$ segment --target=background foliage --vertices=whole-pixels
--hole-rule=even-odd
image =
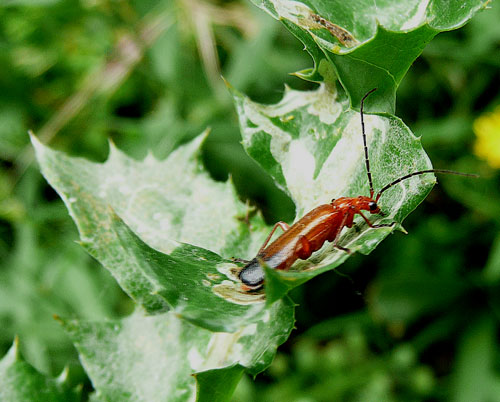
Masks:
[[[242,198],[257,204],[269,222],[294,219],[293,204],[243,151],[233,103],[218,75],[222,74],[231,84],[258,102],[271,103],[280,100],[284,82],[300,90],[315,86],[286,74],[312,66],[300,43],[277,22],[247,2],[209,3],[194,1],[120,1],[119,7],[109,1],[17,1],[0,5],[0,281],[0,356],[6,353],[18,333],[23,357],[39,371],[56,377],[65,365],[71,366],[65,384],[84,383],[84,395],[91,389],[69,339],[52,315],[90,319],[117,318],[130,313],[132,306],[109,275],[74,242],[79,237],[62,203],[34,166],[26,131],[32,129],[54,148],[102,162],[108,153],[108,138],[129,155],[142,158],[150,148],[160,159],[210,126],[212,130],[203,148],[203,160],[213,177],[223,181],[230,172]],[[292,298],[298,303],[296,328],[269,370],[254,381],[244,376],[233,397],[236,401],[269,400],[436,400],[475,401],[500,400],[498,325],[500,310],[500,252],[498,207],[500,198],[497,170],[474,155],[474,120],[493,111],[500,102],[500,55],[499,6],[494,3],[491,10],[480,13],[460,30],[437,35],[403,79],[397,96],[396,113],[421,139],[435,166],[481,173],[481,180],[460,182],[444,177],[428,198],[404,223],[409,235],[394,234],[369,255],[352,257],[339,270],[346,275],[329,272],[292,291]]]

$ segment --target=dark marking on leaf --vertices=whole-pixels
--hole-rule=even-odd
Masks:
[[[242,305],[246,305],[260,302],[264,302],[266,300],[266,296],[263,288],[261,288],[257,291],[249,292],[242,288],[241,282],[238,283],[227,281],[220,284],[213,286],[213,292],[217,295],[232,303]]]
[[[347,47],[352,47],[359,43],[348,31],[315,13],[311,13],[311,17],[313,21],[317,23],[321,27],[327,29],[332,35],[336,37],[341,44]]]

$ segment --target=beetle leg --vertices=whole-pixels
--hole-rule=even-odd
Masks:
[[[392,227],[398,222],[394,221],[389,224],[381,224],[375,225],[370,222],[364,215],[364,214],[359,211],[360,216],[363,218],[370,228],[375,228],[388,227]]]
[[[290,227],[287,223],[280,221],[276,223],[262,246],[259,250],[259,254],[265,249],[269,242],[276,229],[279,227],[281,227],[284,232],[288,230]]]
[[[352,228],[356,231],[354,232],[359,233],[361,229],[360,229],[359,225],[358,225],[355,223],[353,223]]]
[[[311,255],[312,254],[311,245],[307,238],[305,236],[301,235],[298,240],[296,247],[295,252],[300,259],[304,260],[308,259]]]
[[[348,248],[343,247],[337,244],[334,244],[334,247],[349,254],[352,254],[352,251]]]
[[[347,252],[348,254],[352,254],[352,251],[348,248],[343,247],[338,244],[339,238],[340,238],[340,234],[347,221],[349,217],[349,213],[346,213],[344,216],[340,226],[339,227],[337,233],[333,242],[334,247],[340,250]]]
[[[230,259],[234,262],[238,263],[242,263],[247,264],[251,261],[249,260],[247,260],[239,258],[231,257]]]

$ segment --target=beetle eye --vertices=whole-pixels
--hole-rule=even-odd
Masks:
[[[368,206],[369,206],[370,211],[375,211],[378,207],[376,203],[377,202],[372,202],[374,201],[370,202]]]

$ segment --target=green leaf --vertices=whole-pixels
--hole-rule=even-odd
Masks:
[[[237,382],[237,365],[255,374],[266,368],[270,364],[278,345],[286,340],[294,324],[294,305],[288,297],[271,304],[266,304],[262,293],[248,293],[242,290],[235,263],[224,259],[208,248],[227,256],[253,256],[267,232],[260,216],[255,216],[245,223],[246,207],[237,198],[230,184],[213,182],[201,168],[199,160],[199,149],[204,137],[202,136],[172,153],[163,163],[149,156],[142,163],[129,158],[112,147],[107,163],[99,164],[71,157],[43,146],[36,138],[32,139],[43,174],[63,198],[79,230],[82,245],[112,273],[126,292],[150,313],[157,313],[157,317],[134,316],[125,320],[102,323],[64,322],[79,351],[82,361],[98,392],[97,398],[128,398],[132,400],[148,400],[147,391],[155,389],[159,396],[177,389],[194,389],[194,379],[190,375],[200,372],[200,387],[207,388],[207,379],[212,375],[223,380],[213,383],[212,394],[229,395],[226,381]],[[156,384],[136,385],[127,375],[137,374],[136,381],[142,384],[149,362],[135,340],[140,338],[153,354],[165,349],[169,352],[161,356],[161,366],[178,373],[167,381],[158,381],[158,377],[148,376]],[[204,344],[203,363],[191,368],[189,361],[192,342]],[[210,360],[210,346],[219,345],[226,353],[222,359]],[[125,373],[115,368],[128,367],[132,364],[138,371]],[[222,377],[209,370],[225,370],[229,370]],[[175,240],[187,241],[197,245],[182,243]],[[172,336],[174,332],[185,336]],[[162,314],[169,307],[171,312]]]
[[[365,165],[359,113],[351,109],[346,95],[337,85],[321,84],[318,89],[311,91],[298,91],[286,89],[283,99],[276,105],[259,105],[232,89],[239,116],[245,150],[273,177],[276,182],[292,199],[297,206],[297,219],[320,204],[329,203],[332,198],[369,195],[369,188]],[[431,164],[420,143],[399,118],[387,115],[364,115],[370,161],[375,191],[380,190],[383,186],[408,173],[431,168]],[[266,290],[268,303],[278,299],[290,289],[323,272],[339,265],[348,257],[346,253],[335,248],[329,243],[307,260],[296,262],[290,272],[266,270]],[[379,204],[386,217],[374,215],[369,219],[374,223],[397,221],[401,222],[427,195],[435,181],[433,175],[422,175],[404,181],[388,190],[382,195]],[[390,228],[370,228],[359,216],[356,221],[356,229],[345,230],[340,238],[339,244],[352,250],[366,254],[370,252],[391,232]]]
[[[77,158],[73,158],[45,147],[33,137],[33,142],[43,174],[62,197],[78,227],[83,246],[111,272],[124,290],[150,313],[159,313],[173,307],[176,314],[196,324],[215,331],[236,331],[250,322],[262,319],[267,312],[262,294],[250,294],[242,290],[237,274],[239,268],[232,262],[221,258],[216,252],[226,256],[252,257],[267,232],[259,216],[254,217],[248,226],[244,221],[247,207],[239,201],[230,184],[213,182],[201,168],[199,159],[199,148],[204,137],[203,136],[180,148],[162,162],[149,156],[142,162],[135,161],[122,154],[112,146],[108,161],[102,165]],[[276,306],[286,319],[279,324],[284,326],[278,331],[285,331],[293,326],[293,307],[288,299]],[[250,239],[250,224],[254,231]]]
[[[225,401],[229,401],[234,391],[242,376],[244,371],[241,366],[238,365],[233,367],[222,369],[216,369],[203,372],[194,375],[197,383],[197,402]]]
[[[68,402],[81,400],[80,395],[81,388],[71,389],[67,382],[67,371],[65,370],[58,379],[49,378],[39,372],[24,360],[19,353],[19,347],[17,337],[13,345],[9,351],[0,362],[0,401],[24,402],[38,402],[55,401]]]
[[[296,75],[315,81],[332,81],[331,74],[326,74],[321,70],[322,60],[329,60],[333,65],[339,80],[347,91],[352,107],[358,108],[362,97],[366,92],[375,87],[380,89],[367,102],[366,111],[394,112],[396,90],[409,67],[420,54],[425,46],[437,33],[457,28],[463,25],[479,10],[486,7],[488,0],[470,0],[465,2],[441,0],[416,0],[402,1],[396,0],[347,2],[338,0],[289,1],[285,0],[250,0],[257,6],[265,10],[276,19],[280,19],[291,32],[301,40],[312,57],[315,65],[313,69],[301,71]]]
[[[255,324],[250,324],[233,333],[215,333],[193,325],[178,317],[172,312],[149,317],[138,311],[129,317],[119,320],[100,322],[62,321],[79,352],[82,363],[90,377],[100,399],[116,401],[193,400],[198,382],[199,401],[204,400],[210,395],[219,396],[221,401],[227,400],[240,377],[244,366],[253,374],[260,372],[267,366],[274,355],[276,347],[288,337],[289,332],[277,331],[283,318],[276,303],[268,312],[267,319]]]

